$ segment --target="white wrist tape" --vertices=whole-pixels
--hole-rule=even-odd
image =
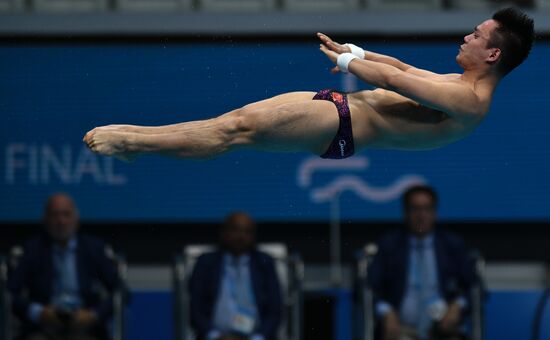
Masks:
[[[360,47],[350,43],[346,43],[345,46],[349,47],[351,51],[351,53],[362,59],[366,58],[365,57],[365,53],[364,49]]]
[[[338,56],[337,61],[337,65],[342,72],[346,73],[350,72],[348,70],[348,66],[351,61],[358,58],[357,56],[351,53],[343,53]]]

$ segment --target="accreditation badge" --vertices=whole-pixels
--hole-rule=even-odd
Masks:
[[[246,335],[252,334],[255,328],[255,319],[254,314],[249,311],[243,308],[238,308],[237,312],[232,319],[232,326],[233,330]]]

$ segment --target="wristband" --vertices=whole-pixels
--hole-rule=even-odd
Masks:
[[[363,59],[365,58],[365,53],[364,49],[360,47],[350,43],[343,44],[350,48],[351,53],[360,58]]]
[[[351,61],[358,58],[357,56],[351,53],[343,53],[338,56],[337,61],[337,65],[342,72],[346,73],[350,72],[348,70],[348,66]]]

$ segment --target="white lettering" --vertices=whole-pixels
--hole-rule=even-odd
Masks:
[[[119,174],[115,174],[114,169],[114,158],[110,157],[107,158],[105,158],[104,165],[104,171],[106,183],[112,185],[125,185],[127,182],[127,177]]]
[[[96,183],[104,183],[104,179],[97,161],[97,157],[88,149],[83,148],[77,160],[76,165],[75,171],[73,179],[75,183],[81,182],[83,174],[88,174],[92,175]]]
[[[346,141],[342,139],[338,141],[340,142],[339,143],[341,155],[343,158],[345,155],[345,151]]]
[[[115,172],[115,161],[111,158],[97,156],[85,147],[74,148],[69,144],[56,147],[46,144],[39,145],[20,143],[6,144],[5,163],[5,183],[9,185],[22,184],[37,185],[61,184],[67,185],[71,184],[78,185],[86,178],[90,177],[95,183],[116,186],[128,184],[128,179],[125,175]]]
[[[28,149],[29,149],[29,167],[28,171],[29,181],[32,184],[38,184],[38,158],[37,147],[34,145],[30,145]]]
[[[59,159],[52,148],[48,145],[43,145],[41,149],[41,180],[44,185],[50,183],[50,169],[53,169],[56,174],[60,180],[64,184],[71,184],[71,168],[71,151],[70,146],[66,145],[62,147],[62,155],[61,160]]]
[[[18,168],[21,169],[25,168],[26,162],[22,159],[16,156],[25,152],[26,148],[25,144],[19,143],[14,143],[7,146],[6,155],[6,183],[12,185],[10,184],[15,184],[15,174]]]

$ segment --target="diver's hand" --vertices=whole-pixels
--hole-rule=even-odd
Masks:
[[[323,44],[321,44],[320,47],[321,52],[323,52],[329,59],[332,63],[337,64],[337,58],[338,60],[339,53],[336,53],[336,52],[329,49]],[[336,73],[340,72],[340,68],[337,66],[336,66],[331,69],[331,73]]]
[[[339,54],[346,53],[350,53],[351,51],[350,47],[347,46],[343,44],[340,44],[332,40],[331,38],[324,34],[319,32],[317,35],[318,37],[325,46],[329,49]]]

